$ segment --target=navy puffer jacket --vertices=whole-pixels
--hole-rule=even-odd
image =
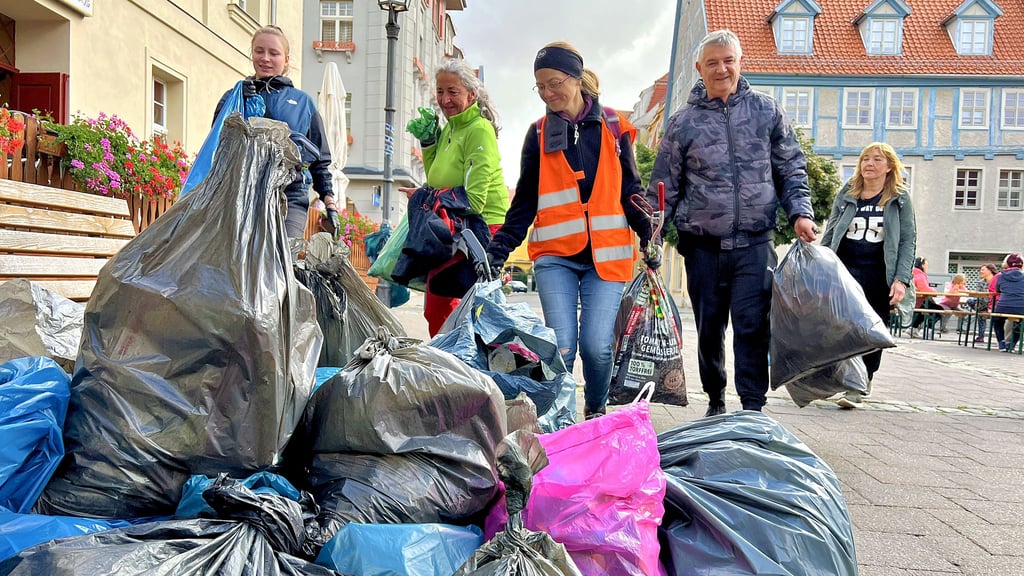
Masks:
[[[276,76],[255,81],[257,93],[264,99],[266,106],[264,117],[287,123],[292,133],[291,137],[298,147],[303,163],[309,171],[297,167],[295,180],[286,187],[285,191],[290,205],[308,208],[308,188],[311,182],[321,199],[328,195],[333,195],[332,178],[329,169],[332,159],[323,122],[317,110],[315,101],[305,92],[295,87],[289,77]],[[219,100],[214,115],[216,119],[230,91]]]
[[[671,117],[652,171],[651,189],[655,191],[658,181],[665,182],[666,218],[672,220],[681,234],[721,238],[721,249],[730,249],[766,241],[776,222],[776,210],[781,204],[792,224],[800,215],[813,218],[806,172],[806,161],[796,136],[779,104],[769,96],[753,91],[747,81],[741,77],[736,91],[725,104],[721,99],[709,99],[703,81],[698,81],[691,92],[688,103]]]

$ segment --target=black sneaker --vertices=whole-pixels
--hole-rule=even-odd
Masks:
[[[705,417],[710,417],[724,414],[726,413],[726,409],[724,405],[710,404],[704,416]]]
[[[590,420],[602,416],[606,414],[606,408],[602,408],[598,411],[592,412],[585,408],[585,420]]]

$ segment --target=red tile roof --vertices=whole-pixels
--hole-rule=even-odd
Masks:
[[[1024,75],[1024,0],[995,0],[1004,13],[994,21],[993,56],[959,56],[942,22],[962,4],[964,0],[905,0],[912,13],[904,20],[903,53],[899,56],[868,56],[856,26],[851,23],[873,2],[869,0],[816,0],[823,12],[814,20],[813,55],[778,55],[771,25],[765,20],[779,4],[781,0],[704,0],[709,30],[729,28],[739,36],[744,53],[743,70],[747,72],[787,74],[842,75],[886,75],[891,74]]]
[[[653,83],[654,88],[648,107],[646,111],[648,112],[665,102],[667,92],[668,80],[668,73],[667,73]]]

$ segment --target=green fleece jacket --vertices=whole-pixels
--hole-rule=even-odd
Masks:
[[[473,211],[480,214],[488,225],[503,224],[510,203],[508,192],[504,182],[495,132],[490,122],[481,115],[478,105],[474,103],[464,111],[448,119],[435,144],[423,148],[423,159],[427,176],[426,184],[435,188],[463,186],[466,190]]]

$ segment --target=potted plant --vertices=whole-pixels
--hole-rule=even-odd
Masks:
[[[25,123],[20,119],[13,116],[7,107],[0,107],[0,151],[5,155],[15,155],[24,144],[25,130]]]

